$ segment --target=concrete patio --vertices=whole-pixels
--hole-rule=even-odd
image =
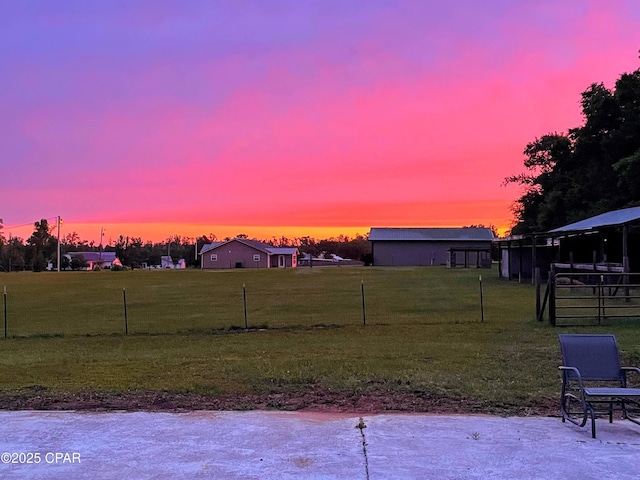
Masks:
[[[121,478],[308,479],[530,479],[553,478],[582,479],[637,479],[640,475],[640,427],[624,420],[598,422],[598,438],[592,440],[589,429],[561,423],[558,418],[535,417],[447,416],[399,414],[366,415],[260,411],[238,412],[197,411],[189,413],[2,411],[0,415],[0,478],[7,479],[108,479]]]

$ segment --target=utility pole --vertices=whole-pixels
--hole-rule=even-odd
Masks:
[[[102,262],[102,257],[103,243],[103,239],[104,229],[105,228],[101,227],[100,239],[99,250],[99,262]]]
[[[61,260],[60,255],[61,257],[60,233],[61,225],[62,221],[60,217],[61,216],[57,216],[57,272],[61,272]]]

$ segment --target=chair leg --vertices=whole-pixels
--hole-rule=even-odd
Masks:
[[[609,423],[613,423],[613,403],[610,403],[609,406]]]
[[[589,402],[586,406],[591,417],[591,428],[592,438],[595,439],[596,437],[596,427],[595,423],[596,417],[595,412],[591,404]]]
[[[640,417],[635,417],[629,414],[627,407],[627,402],[623,400],[622,403],[622,413],[623,419],[629,420],[633,423],[640,425]],[[629,401],[632,405],[632,411],[634,414],[640,411],[640,404],[636,401]]]
[[[580,399],[570,394],[565,394],[561,399],[561,419],[564,424],[568,420],[572,423],[580,427],[584,427],[591,416],[591,424],[592,438],[596,438],[596,430],[595,423],[596,415],[593,406],[588,402],[583,399]],[[582,419],[579,420],[572,417],[571,400],[577,401],[580,403],[582,412]]]

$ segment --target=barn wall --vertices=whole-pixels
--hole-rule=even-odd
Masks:
[[[447,251],[452,248],[490,248],[492,242],[454,241],[372,241],[373,264],[377,266],[428,266],[447,265]],[[457,252],[456,261],[458,265],[464,265],[464,252]],[[470,253],[468,258],[471,266],[475,266],[477,259],[476,254]]]

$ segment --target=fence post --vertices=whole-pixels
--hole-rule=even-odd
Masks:
[[[248,330],[248,325],[247,308],[246,291],[246,287],[244,283],[243,286],[243,300],[244,312],[244,316],[245,330]]]
[[[365,299],[364,282],[362,278],[361,284],[361,288],[362,308],[362,312],[363,326],[366,326],[366,316]]]
[[[556,314],[555,281],[555,266],[553,263],[551,266],[551,270],[549,273],[548,285],[549,293],[549,321],[551,325],[556,326]]]
[[[124,311],[125,331],[125,335],[128,335],[128,324],[127,307],[126,294],[126,290],[124,286],[123,289],[123,297]]]
[[[539,267],[535,267],[534,272],[534,277],[536,293],[536,318],[540,321],[541,301],[541,276]]]
[[[602,325],[602,319],[605,315],[605,297],[604,290],[605,286],[604,281],[604,275],[600,275],[600,279],[598,291],[598,325]]]
[[[7,313],[7,293],[6,286],[4,286],[3,300],[4,310],[4,338],[7,339],[8,335]]]
[[[623,271],[624,273],[623,278],[624,290],[625,302],[631,302],[630,293],[629,282],[630,284],[630,278],[628,274],[630,270],[629,263],[629,257],[624,255],[623,260]]]
[[[544,298],[541,305],[540,310],[538,314],[537,320],[541,322],[543,321],[544,314],[550,294],[550,283],[551,279],[549,278],[547,282]]]
[[[483,295],[483,290],[482,277],[480,274],[479,279],[480,296],[481,316],[481,323],[484,323],[484,314]]]

